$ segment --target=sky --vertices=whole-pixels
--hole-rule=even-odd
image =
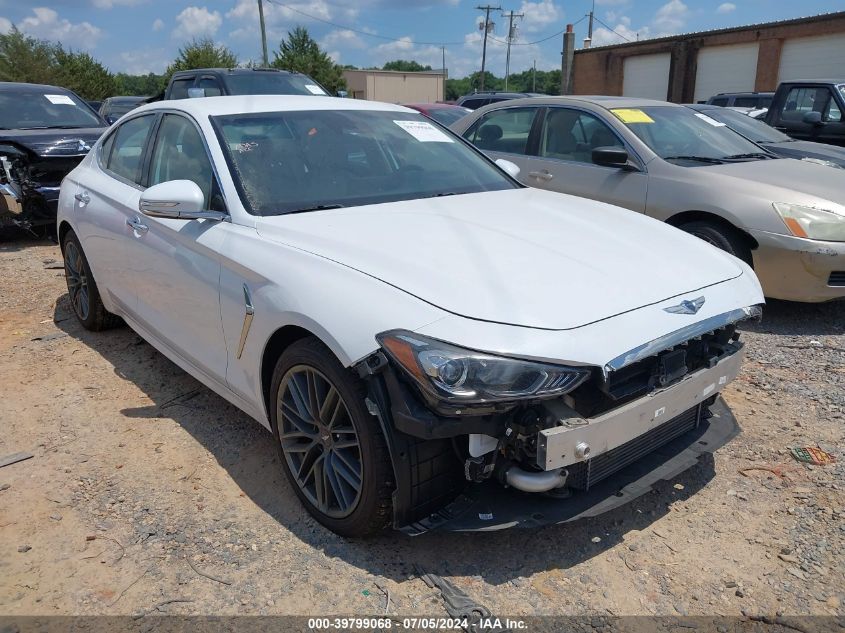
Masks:
[[[14,25],[29,35],[62,43],[66,48],[88,51],[114,72],[161,73],[177,54],[179,47],[193,38],[210,37],[234,50],[242,62],[262,58],[257,0],[0,0],[0,32],[6,32]],[[288,31],[298,25],[304,26],[337,63],[376,67],[395,59],[411,59],[440,69],[444,45],[449,77],[462,77],[481,68],[482,12],[475,8],[483,2],[458,0],[263,0],[270,57]],[[594,46],[804,16],[845,9],[845,0],[804,0],[800,3],[774,0],[595,0]],[[567,23],[575,23],[577,49],[587,34],[587,19],[593,0],[503,0],[488,3],[525,16],[516,20],[517,29],[511,55],[511,72],[530,69],[535,61],[541,71],[560,67],[561,34]],[[495,25],[488,41],[487,69],[499,76],[504,76],[507,24],[500,11],[490,12]]]

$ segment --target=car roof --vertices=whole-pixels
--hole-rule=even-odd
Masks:
[[[455,108],[459,109],[464,110],[462,107],[454,104],[436,103],[407,103],[405,104],[401,104],[405,107],[416,109],[418,108],[425,109],[451,109]]]
[[[792,80],[779,82],[782,84],[786,84],[790,85],[797,84],[835,84],[833,85],[845,84],[845,79],[803,79],[799,80]]]
[[[596,107],[609,110],[619,108],[638,108],[655,106],[676,107],[683,107],[678,104],[662,101],[629,97],[598,95],[543,96],[526,98],[509,101],[507,106],[512,107],[516,105],[560,105],[564,104],[575,105],[591,104]],[[483,110],[494,109],[496,105],[501,107],[502,103],[486,105]]]
[[[420,114],[414,110],[402,106],[379,102],[352,99],[321,96],[287,95],[243,95],[241,96],[220,96],[159,101],[143,105],[133,110],[133,114],[161,110],[179,110],[198,118],[226,115],[283,111],[325,110],[330,111],[381,111]]]
[[[113,97],[109,97],[105,99],[111,103],[133,103],[146,100],[150,96],[115,96]]]
[[[15,82],[0,82],[0,91],[34,92],[38,92],[42,93],[46,91],[70,92],[68,89],[56,86],[44,84],[23,83]]]
[[[175,72],[173,76],[188,74],[206,73],[213,74],[248,74],[258,72],[262,72],[288,74],[301,74],[294,71],[272,68],[201,68],[179,71]]]
[[[726,96],[769,96],[774,94],[774,92],[766,91],[741,91],[739,92],[726,92],[718,93],[713,97]]]

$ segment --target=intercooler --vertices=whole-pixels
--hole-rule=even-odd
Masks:
[[[683,434],[697,427],[707,409],[700,404],[690,409],[628,442],[590,459],[568,467],[569,475],[566,481],[567,486],[575,489],[586,490],[621,469]]]

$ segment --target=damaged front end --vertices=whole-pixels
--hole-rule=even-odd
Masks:
[[[389,332],[378,337],[383,349],[357,366],[369,383],[368,407],[383,421],[398,480],[394,497],[395,526],[413,535],[433,529],[484,530],[562,522],[610,510],[650,490],[652,485],[697,463],[702,454],[714,451],[739,431],[731,414],[717,399],[720,391],[737,376],[745,351],[736,328],[738,322],[760,316],[756,306],[711,318],[630,351],[600,367],[561,366],[507,359],[464,350],[408,332]],[[668,457],[660,451],[671,445],[679,450]],[[631,468],[639,473],[630,480]]]
[[[30,147],[18,143],[0,140],[0,227],[13,226],[27,230],[51,225],[55,223],[61,180],[80,163],[96,138],[88,140],[72,139],[38,143],[29,143]]]

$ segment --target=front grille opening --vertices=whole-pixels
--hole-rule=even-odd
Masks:
[[[741,349],[743,344],[738,341],[735,323],[698,337],[612,372],[605,379],[597,369],[592,379],[570,393],[575,403],[574,407],[583,417],[592,417],[606,412],[642,396],[680,381],[685,375],[710,367]]]
[[[586,490],[627,466],[687,432],[697,427],[707,410],[703,405],[697,405],[659,426],[620,446],[588,460],[568,467],[569,473],[566,485],[577,490]]]
[[[841,287],[845,286],[845,271],[833,271],[830,275],[828,282],[828,285],[831,286]]]

